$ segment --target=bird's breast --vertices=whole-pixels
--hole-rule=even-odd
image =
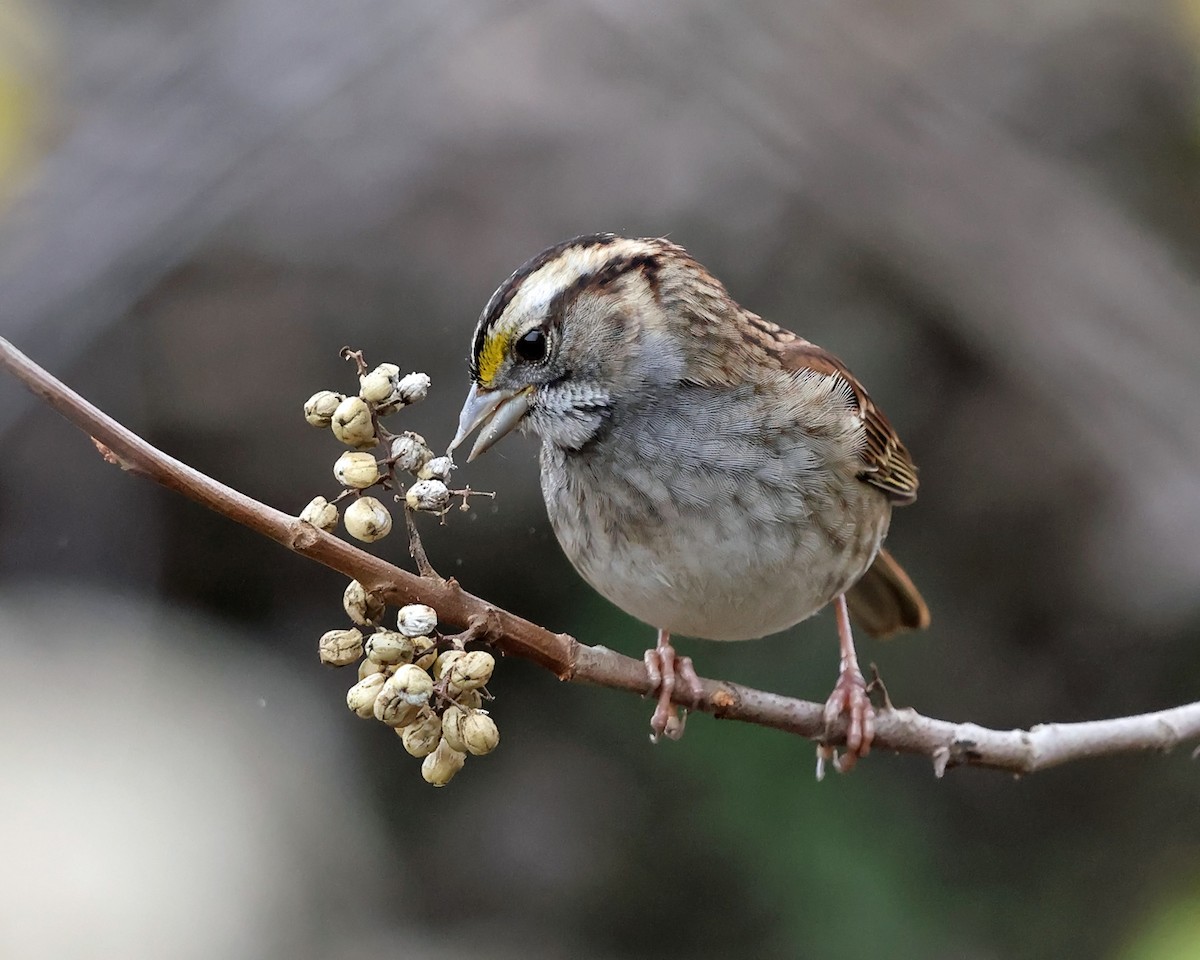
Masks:
[[[695,419],[659,419],[651,431],[628,419],[584,451],[568,452],[546,443],[542,451],[542,488],[552,526],[566,555],[584,578],[608,600],[649,625],[683,635],[714,639],[747,639],[778,632],[812,615],[855,581],[870,564],[886,532],[891,510],[885,496],[855,478],[850,466],[853,449],[815,443],[799,431],[756,428],[716,431]]]

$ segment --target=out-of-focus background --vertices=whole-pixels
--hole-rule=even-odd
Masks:
[[[865,647],[898,702],[943,717],[1006,727],[1149,711],[1200,697],[1200,5],[1149,0],[845,0],[839,3],[740,2],[416,3],[405,0],[0,0],[0,332],[109,412],[197,468],[287,511],[333,489],[334,441],[304,425],[299,406],[316,389],[352,386],[343,343],[434,377],[430,399],[401,419],[440,446],[449,438],[463,392],[470,329],[493,288],[525,258],[568,235],[605,230],[674,237],[723,278],[741,302],[842,355],[888,412],[922,467],[921,501],[897,515],[890,544],[925,591],[935,616],[928,633]],[[503,662],[493,687],[503,746],[436,792],[389,732],[344,710],[345,674],[318,666],[316,637],[341,623],[341,579],[100,461],[83,436],[0,378],[0,956],[25,958],[274,957],[737,957],[1187,960],[1200,956],[1200,769],[1184,752],[1082,763],[1025,780],[961,769],[938,781],[919,758],[873,756],[851,776],[815,784],[810,745],[773,732],[694,718],[682,743],[648,746],[648,704],[608,691],[562,686],[530,665]],[[591,594],[558,553],[537,492],[534,442],[513,438],[458,477],[500,496],[425,532],[433,563],[477,593],[549,627],[637,654],[653,635]],[[701,672],[814,699],[826,695],[837,667],[833,623],[828,615],[753,645],[688,645]],[[401,536],[380,551],[404,562]]]

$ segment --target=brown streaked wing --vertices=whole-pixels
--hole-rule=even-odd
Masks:
[[[838,358],[820,347],[798,337],[793,342],[777,342],[774,346],[785,369],[797,371],[808,369],[823,375],[838,374],[849,384],[866,430],[866,444],[862,452],[865,469],[858,478],[884,491],[894,503],[902,505],[915,501],[918,484],[917,470],[908,451],[883,413],[873,402],[862,385]]]

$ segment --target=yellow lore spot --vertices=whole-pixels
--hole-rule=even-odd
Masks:
[[[491,387],[506,354],[508,345],[508,338],[494,333],[486,338],[482,346],[478,362],[480,386]]]

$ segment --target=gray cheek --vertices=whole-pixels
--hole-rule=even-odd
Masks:
[[[685,374],[685,359],[677,344],[664,334],[652,330],[643,330],[629,359],[626,374],[628,379],[652,387],[670,387],[679,383]]]

